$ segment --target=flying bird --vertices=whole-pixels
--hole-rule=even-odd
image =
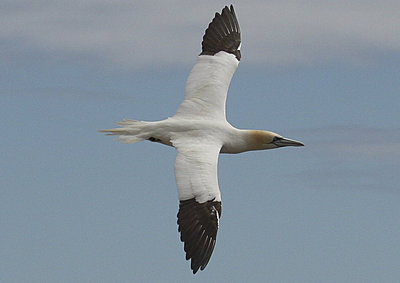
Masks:
[[[241,34],[237,18],[233,6],[223,8],[221,14],[217,13],[206,30],[202,42],[202,50],[188,77],[185,88],[185,98],[173,116],[161,121],[151,121],[125,120],[117,123],[121,128],[102,130],[110,135],[119,135],[119,140],[126,143],[133,143],[145,140],[175,147],[177,151],[177,155],[175,163],[175,174],[179,200],[180,202],[177,223],[187,260],[191,259],[191,268],[194,274],[199,270],[203,270],[207,265],[214,249],[221,215],[221,195],[218,183],[217,168],[219,153],[227,153],[234,154],[249,151],[271,149],[288,146],[304,146],[301,142],[288,139],[271,131],[255,130],[244,130],[235,128],[226,120],[225,107],[228,88],[233,75],[241,59]]]

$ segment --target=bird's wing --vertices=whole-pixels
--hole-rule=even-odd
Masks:
[[[221,197],[218,184],[217,168],[218,158],[221,146],[217,143],[197,141],[192,140],[187,143],[183,140],[173,142],[178,152],[175,164],[175,173],[180,203],[177,217],[178,229],[181,234],[181,241],[184,242],[184,248],[187,260],[191,259],[191,267],[194,273],[205,268],[212,254],[215,245],[219,220],[221,213]]]
[[[225,120],[225,105],[228,88],[233,75],[238,66],[241,55],[240,50],[241,38],[239,25],[232,4],[229,9],[227,6],[223,9],[221,14],[217,13],[205,32],[202,43],[202,53],[198,56],[197,61],[190,73],[186,83],[185,92],[185,99],[179,107],[175,115],[187,119],[200,119]]]

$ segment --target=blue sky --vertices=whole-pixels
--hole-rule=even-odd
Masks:
[[[294,3],[287,1],[238,1],[234,3],[243,35],[242,61],[232,81],[227,102],[227,115],[230,122],[240,128],[267,129],[306,143],[305,147],[220,156],[219,179],[223,201],[223,212],[215,251],[206,269],[193,276],[185,259],[176,224],[178,202],[173,170],[176,150],[147,142],[130,145],[122,144],[97,132],[124,118],[156,120],[172,115],[183,98],[186,77],[199,52],[202,35],[214,13],[228,3],[220,1],[145,1],[85,1],[3,1],[1,10],[0,123],[2,134],[0,141],[0,213],[1,233],[0,282],[189,282],[193,281],[230,282],[398,282],[400,275],[400,205],[399,173],[400,159],[400,39],[398,35],[398,1],[303,1]]]

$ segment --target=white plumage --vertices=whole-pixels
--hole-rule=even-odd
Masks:
[[[234,55],[221,51],[212,56],[206,55],[199,56],[196,63],[192,69],[187,80],[185,90],[185,99],[179,107],[174,117],[185,119],[205,119],[222,121],[226,121],[225,109],[227,93],[232,77],[238,66],[239,62]]]
[[[175,163],[175,173],[180,203],[180,208],[178,214],[178,223],[187,259],[191,259],[191,267],[194,273],[205,268],[212,254],[215,244],[221,212],[221,195],[218,184],[218,157],[220,153],[239,153],[244,151],[269,149],[286,146],[303,146],[301,142],[287,139],[273,132],[256,130],[238,130],[227,122],[225,112],[226,98],[230,82],[241,58],[240,47],[241,43],[239,27],[234,10],[232,5],[223,9],[221,14],[217,13],[207,29],[203,38],[202,51],[187,80],[185,91],[185,98],[179,107],[175,115],[162,121],[149,122],[132,120],[127,120],[117,123],[121,128],[100,131],[113,135],[118,135],[121,142],[132,143],[144,140],[148,140],[175,147],[178,153]]]

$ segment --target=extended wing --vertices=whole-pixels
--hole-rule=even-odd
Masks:
[[[186,253],[186,260],[191,259],[191,267],[194,273],[205,268],[212,254],[215,245],[218,228],[219,218],[221,214],[221,197],[218,184],[217,167],[219,153],[221,146],[216,143],[192,140],[188,141],[185,140],[175,141],[173,145],[177,148],[178,152],[175,164],[175,173],[180,203],[178,215],[178,229],[181,234],[181,241],[184,242],[184,249]]]
[[[190,73],[186,83],[185,94],[185,99],[179,107],[175,116],[187,119],[201,119],[222,120],[226,119],[225,111],[226,97],[230,82],[234,73],[238,66],[241,57],[240,48],[241,41],[240,36],[240,29],[232,4],[229,9],[227,6],[223,9],[221,14],[217,13],[205,32],[202,43],[202,52],[198,57],[197,61]]]

